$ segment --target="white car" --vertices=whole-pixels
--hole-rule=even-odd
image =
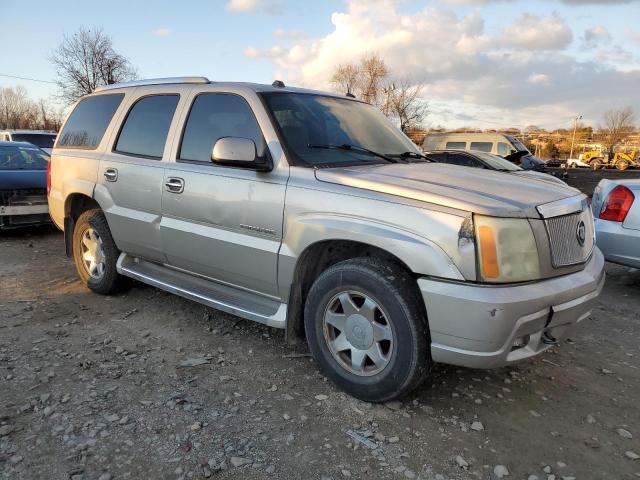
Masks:
[[[608,261],[640,269],[640,179],[624,180],[612,180],[602,179],[594,191],[591,207],[594,216],[597,244]]]

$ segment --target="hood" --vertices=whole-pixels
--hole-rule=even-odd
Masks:
[[[525,178],[531,178],[542,181],[553,183],[559,185],[567,186],[566,182],[559,178],[551,174],[536,171],[532,170],[520,170],[518,171],[509,172],[513,175],[519,176]]]
[[[0,170],[0,190],[42,189],[46,189],[46,170]]]
[[[536,206],[581,194],[579,191],[568,186],[531,177],[525,178],[507,173],[438,163],[414,163],[412,164],[395,164],[322,169],[316,170],[316,177],[319,181],[373,191],[476,213],[496,216],[540,218]]]

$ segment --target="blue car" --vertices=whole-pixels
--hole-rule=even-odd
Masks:
[[[45,224],[50,222],[47,198],[47,168],[49,164],[49,157],[44,151],[29,143],[0,141],[0,230],[10,229],[25,226]]]

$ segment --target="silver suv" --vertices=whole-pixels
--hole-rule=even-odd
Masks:
[[[568,186],[491,171],[430,162],[419,150],[372,106],[352,98],[283,86],[210,82],[204,77],[152,80],[109,86],[81,99],[67,119],[53,150],[49,199],[52,218],[65,233],[67,254],[73,256],[79,276],[92,291],[107,294],[121,290],[129,277],[226,312],[286,330],[290,342],[303,337],[324,373],[351,395],[369,401],[385,401],[405,395],[428,376],[434,361],[476,368],[500,367],[539,354],[566,336],[570,328],[588,316],[604,283],[603,256],[594,244],[594,227],[585,196]]]

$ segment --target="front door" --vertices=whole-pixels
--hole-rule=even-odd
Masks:
[[[277,258],[281,241],[286,178],[282,171],[261,172],[240,168],[215,165],[211,161],[212,147],[219,138],[230,136],[248,138],[254,141],[258,157],[269,155],[261,130],[248,103],[240,95],[221,93],[201,93],[195,97],[188,116],[175,163],[166,164],[162,202],[162,214],[161,231],[163,248],[171,266],[227,284],[271,296],[277,296]]]

